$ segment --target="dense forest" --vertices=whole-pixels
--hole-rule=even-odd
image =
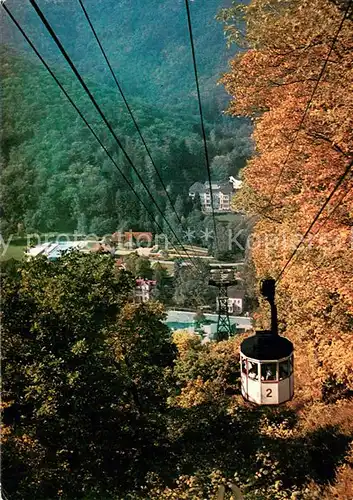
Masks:
[[[152,230],[156,228],[119,173],[45,69],[30,50],[6,14],[2,12],[1,82],[2,88],[2,129],[1,140],[3,233],[42,231],[106,234],[118,229]],[[132,10],[125,2],[87,2],[86,6],[104,45],[155,163],[179,216],[186,218],[191,215],[191,225],[200,213],[188,200],[188,188],[196,181],[205,181],[207,177],[184,3],[169,2],[160,9],[158,1],[145,7],[144,2],[137,2]],[[172,209],[158,177],[139,137],[80,8],[79,2],[39,2],[50,20],[140,174],[144,179],[161,209],[172,223]],[[225,92],[216,83],[229,55],[224,45],[221,25],[214,18],[219,3],[214,1],[204,6],[193,6],[194,28],[212,174],[214,179],[227,181],[229,175],[237,175],[251,152],[249,120],[240,118],[235,121],[221,114],[226,102]],[[65,66],[50,38],[39,25],[30,6],[13,0],[7,3],[84,114],[140,196],[157,217],[157,222],[165,230],[163,220],[138,179],[69,68]]]
[[[179,332],[172,335],[162,320],[166,317],[162,305],[157,302],[132,304],[133,279],[129,272],[117,271],[113,258],[72,253],[54,262],[39,258],[4,269],[2,297],[2,362],[3,366],[2,419],[2,486],[7,498],[48,500],[53,499],[156,500],[216,498],[220,486],[232,483],[240,487],[247,500],[349,499],[349,459],[351,406],[344,399],[328,406],[318,399],[300,410],[301,397],[284,407],[270,408],[245,405],[240,394],[238,353],[241,335],[227,341],[202,345],[198,335]],[[341,479],[338,491],[329,486],[337,473]],[[334,498],[335,490],[343,494]]]
[[[255,151],[243,170],[243,186],[234,203],[234,210],[246,210],[253,218],[253,233],[247,246],[246,281],[251,289],[264,277],[278,278],[277,295],[280,334],[294,342],[295,395],[292,401],[277,407],[256,406],[243,401],[240,391],[239,345],[248,333],[220,342],[202,343],[199,336],[180,331],[172,335],[164,323],[165,311],[159,300],[137,305],[133,301],[133,276],[148,264],[130,255],[127,271],[118,270],[113,257],[96,254],[71,253],[51,263],[43,257],[20,263],[9,262],[2,269],[2,350],[3,376],[2,487],[7,498],[21,499],[144,500],[230,499],[259,500],[351,500],[353,496],[353,272],[352,245],[353,209],[352,191],[353,127],[353,13],[351,0],[253,0],[221,10],[218,16],[231,47],[236,45],[230,64],[221,81],[230,96],[227,121],[207,119],[210,142],[215,137],[213,155],[231,155],[236,147],[238,124],[252,122]],[[47,78],[30,58],[22,58],[9,34],[5,35],[13,49],[6,48],[4,72],[5,121],[3,171],[8,191],[17,186],[5,203],[16,204],[17,218],[6,213],[8,228],[20,223],[45,229],[46,218],[71,229],[115,214],[95,211],[106,191],[101,179],[109,186],[114,174],[92,144],[79,139],[86,134],[76,117],[71,119],[58,90],[38,81]],[[189,156],[203,149],[195,113],[183,121],[182,112],[166,105],[159,109],[146,98],[150,90],[146,85],[146,96],[133,97],[151,118],[151,136],[158,151],[168,152],[172,144],[152,133],[154,125],[160,132],[167,122],[178,138],[173,144],[194,144],[195,149],[178,149]],[[176,274],[174,300],[193,302],[196,308],[209,300],[202,292],[204,276],[186,270],[191,285],[187,288],[181,272]],[[198,168],[191,160],[185,171],[176,163],[164,170],[174,197],[183,196],[174,179],[190,182],[187,172],[202,168],[200,155]],[[92,72],[91,81],[118,127],[126,127],[108,106],[110,88],[102,86]],[[260,301],[254,317],[257,328],[268,328],[268,308]],[[161,267],[156,270],[160,283],[156,298],[172,293]],[[134,147],[135,133],[129,129],[123,136],[138,158],[140,149]],[[40,2],[49,12],[53,5],[62,10],[73,1]],[[318,220],[293,258],[289,260],[318,213]],[[193,10],[207,11],[209,5],[195,0]],[[32,119],[41,128],[41,144],[32,128]],[[21,89],[15,102],[6,96],[16,88]],[[176,18],[182,2],[169,3]],[[225,136],[229,139],[229,149],[217,150]],[[87,164],[92,173],[91,184],[85,185]],[[76,188],[64,182],[70,171]],[[24,83],[27,78],[39,83],[28,88]],[[69,78],[67,71],[59,69],[61,79]],[[140,168],[147,168],[145,157],[140,157]],[[28,68],[18,75],[11,67]],[[65,31],[65,19],[61,17],[60,29]],[[229,484],[240,488],[232,494]]]

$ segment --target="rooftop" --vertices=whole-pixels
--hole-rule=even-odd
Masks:
[[[126,232],[116,232],[112,234],[111,239],[113,242],[117,242],[119,243],[133,239],[140,241],[152,241],[153,239],[153,234],[150,232],[134,232],[130,231]]]
[[[225,194],[230,194],[234,191],[233,184],[229,183],[211,183],[212,191],[212,193],[221,192]],[[189,193],[197,193],[201,194],[205,193],[209,193],[210,191],[209,183],[207,182],[203,183],[203,184],[199,182],[195,182],[189,189]]]
[[[204,192],[204,184],[199,182],[196,182],[190,187],[189,192],[197,193]]]
[[[237,287],[233,286],[232,286],[228,288],[228,296],[229,298],[233,298],[244,299],[245,293],[243,290],[239,290]]]
[[[50,260],[54,260],[61,256],[63,252],[76,249],[82,251],[88,250],[88,244],[92,242],[82,241],[60,241],[58,242],[47,242],[36,246],[29,249],[25,254],[29,257],[35,257],[40,255],[45,256]]]
[[[152,286],[156,285],[157,282],[154,280],[150,280],[139,278],[137,279],[136,280],[136,285],[139,286],[147,285]]]

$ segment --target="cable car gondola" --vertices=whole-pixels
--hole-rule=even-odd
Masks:
[[[278,332],[277,309],[275,303],[275,279],[267,279],[262,282],[261,292],[265,299],[270,303],[271,309],[271,330],[257,331],[255,335],[248,338],[243,341],[240,347],[241,379],[241,388],[242,394],[245,400],[260,405],[277,405],[293,399],[294,391],[293,350],[293,344],[286,338],[279,336]]]

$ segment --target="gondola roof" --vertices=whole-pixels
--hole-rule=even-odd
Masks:
[[[244,340],[241,345],[240,349],[243,354],[247,357],[259,360],[276,360],[290,356],[293,351],[293,344],[287,339],[278,335],[273,334],[271,331],[266,330],[264,331],[257,331],[256,334]]]

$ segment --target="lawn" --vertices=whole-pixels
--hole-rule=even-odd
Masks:
[[[17,260],[21,260],[23,259],[24,251],[26,247],[23,245],[9,245],[6,252],[5,253],[5,248],[1,247],[0,252],[0,261],[4,261],[8,260],[12,258]]]
[[[243,214],[235,213],[227,213],[223,214],[216,214],[215,216],[216,220],[220,221],[221,222],[237,222],[237,223],[241,222],[244,218]]]

